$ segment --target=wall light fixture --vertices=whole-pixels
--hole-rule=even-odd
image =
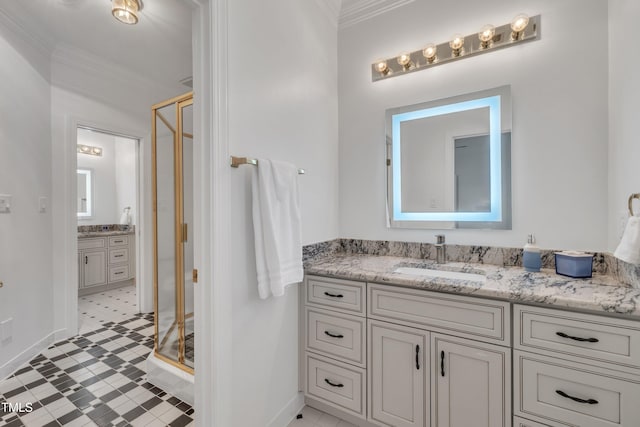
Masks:
[[[376,81],[405,74],[416,71],[422,70],[449,62],[503,48],[514,46],[523,42],[538,40],[540,36],[541,15],[530,17],[525,14],[519,14],[508,23],[497,27],[490,24],[483,26],[478,33],[465,36],[461,34],[456,34],[447,42],[437,44],[431,43],[418,50],[410,52],[404,52],[394,58],[383,59],[375,62],[371,65],[372,81]]]
[[[96,156],[102,156],[104,150],[100,147],[86,145],[82,144],[78,144],[77,147],[77,152],[81,154],[84,154]]]

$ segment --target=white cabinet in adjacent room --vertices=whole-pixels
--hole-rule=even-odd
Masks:
[[[81,257],[82,273],[83,280],[81,283],[81,287],[87,287],[101,285],[107,283],[106,270],[107,261],[105,250],[98,250],[96,251],[84,251]]]

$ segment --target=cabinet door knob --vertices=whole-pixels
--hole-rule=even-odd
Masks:
[[[561,336],[559,337],[570,339],[581,342],[585,342],[596,343],[600,341],[596,338],[584,338],[571,336],[566,334],[562,332],[556,332],[556,335]]]

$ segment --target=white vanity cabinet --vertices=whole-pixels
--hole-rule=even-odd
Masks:
[[[640,322],[597,315],[568,312],[563,310],[514,305],[514,415],[521,417],[520,424],[533,426],[546,425],[553,427],[575,426],[586,427],[631,427],[640,426]]]
[[[427,427],[511,427],[511,354],[510,303],[385,285],[313,276],[307,276],[305,280],[304,305],[304,389],[308,404],[329,412],[360,426]]]
[[[117,287],[135,277],[135,235],[131,234],[110,236],[78,238],[78,275],[79,291],[81,295],[102,291],[110,287]]]

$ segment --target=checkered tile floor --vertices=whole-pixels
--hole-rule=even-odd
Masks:
[[[153,314],[136,314],[122,321],[101,323],[100,328],[52,345],[9,378],[0,382],[0,426],[48,427],[53,426],[184,426],[193,424],[194,410],[187,404],[146,382],[145,361],[153,346]],[[16,411],[16,405],[21,403],[24,410],[29,402],[33,410],[29,412]]]

